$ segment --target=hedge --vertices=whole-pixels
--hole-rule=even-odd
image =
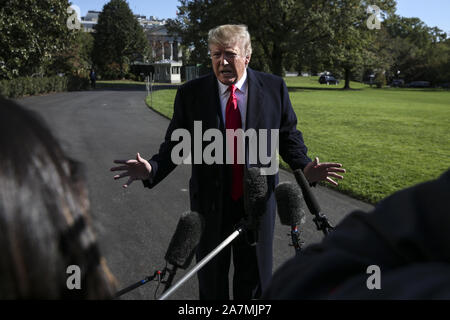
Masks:
[[[89,79],[78,77],[65,77],[55,76],[53,77],[21,77],[10,80],[0,80],[0,95],[10,98],[16,98],[28,95],[33,95],[54,92],[72,91],[85,90],[89,88]]]

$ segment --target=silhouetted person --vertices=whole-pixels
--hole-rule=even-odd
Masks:
[[[51,132],[35,113],[26,110],[14,102],[0,97],[0,292],[0,299],[103,299],[112,298],[115,290],[114,279],[99,252],[88,214],[89,205],[87,191],[80,164],[68,158]],[[68,290],[68,278],[75,273],[67,273],[68,267],[74,265],[79,267],[81,289]]]
[[[96,81],[97,77],[96,73],[94,69],[91,69],[90,74],[91,87],[95,89],[96,87]]]
[[[357,211],[350,214],[319,244],[312,245],[285,264],[276,272],[269,288],[262,298],[269,299],[437,299],[450,299],[450,169],[439,178],[398,192],[380,202],[371,213]]]

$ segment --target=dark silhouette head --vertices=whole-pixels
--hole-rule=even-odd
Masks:
[[[88,196],[81,169],[81,164],[68,158],[58,142],[44,123],[36,114],[23,108],[14,102],[0,97],[0,295],[0,299],[62,299],[66,298],[85,299],[98,299],[111,298],[114,293],[114,280],[99,252],[88,214],[89,207]],[[71,273],[66,273],[71,265],[79,266],[81,289],[69,289],[67,285]]]

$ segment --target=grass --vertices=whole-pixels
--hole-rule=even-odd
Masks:
[[[450,92],[442,90],[398,89],[388,88],[380,89],[370,88],[364,84],[352,83],[351,87],[356,90],[345,91],[340,89],[344,84],[326,86],[318,84],[317,77],[294,77],[285,79],[290,93],[290,98],[298,119],[298,129],[302,131],[305,142],[309,149],[308,155],[312,158],[318,156],[321,162],[338,161],[347,169],[344,180],[339,183],[338,190],[370,203],[375,203],[396,191],[437,177],[450,167]],[[153,106],[164,115],[171,117],[176,90],[164,90],[153,93]]]
[[[175,100],[176,90],[174,89],[169,89],[167,90],[159,90],[154,92],[152,97],[149,95],[147,96],[146,101],[147,105],[151,107],[171,120],[173,114],[174,98]]]

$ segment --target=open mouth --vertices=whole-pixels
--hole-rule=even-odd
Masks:
[[[232,71],[228,70],[222,70],[221,73],[222,75],[227,76],[233,76],[234,74]]]

